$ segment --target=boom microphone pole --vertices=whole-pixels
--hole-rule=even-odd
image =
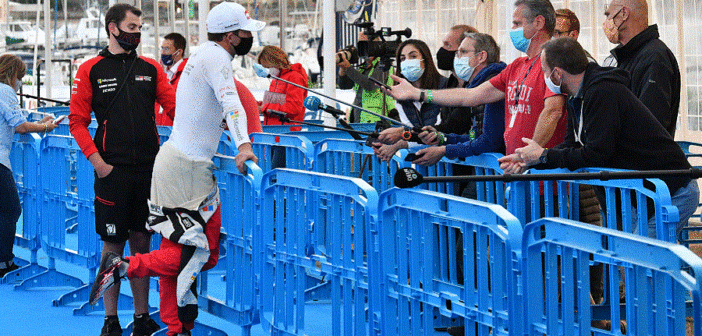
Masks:
[[[412,126],[398,121],[393,119],[386,116],[381,115],[363,108],[326,95],[314,91],[308,88],[286,80],[280,78],[276,76],[271,75],[269,71],[258,64],[254,62],[254,69],[256,73],[259,77],[266,78],[270,78],[278,80],[294,86],[305,90],[313,94],[326,98],[351,107],[373,115],[385,120],[391,123],[411,129],[413,128]]]
[[[423,176],[413,168],[403,168],[397,170],[394,176],[394,185],[400,188],[409,188],[417,186],[423,183],[457,182],[476,181],[480,182],[493,181],[502,181],[506,182],[517,181],[536,181],[559,180],[599,180],[636,179],[670,177],[689,177],[693,179],[702,177],[702,169],[698,168],[693,168],[682,170],[661,170],[639,171],[624,171],[620,172],[604,171],[588,173],[567,173],[545,174],[517,174],[489,175],[446,176],[428,177]]]
[[[278,111],[270,109],[265,112],[269,114],[269,116],[278,118],[282,123],[307,125],[326,128],[336,130],[350,132],[348,133],[360,134],[372,137],[373,133],[355,130],[353,129],[342,128],[320,124],[317,124],[303,121],[293,120],[290,119],[285,112]],[[362,140],[361,138],[356,140]]]
[[[18,95],[29,98],[36,99],[39,101],[46,101],[60,104],[68,106],[69,104],[70,106],[70,101],[68,102],[56,100],[48,98],[40,97],[22,93],[19,93]]]

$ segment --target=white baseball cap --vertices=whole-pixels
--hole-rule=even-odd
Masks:
[[[231,2],[222,2],[209,11],[207,19],[207,29],[208,33],[224,33],[239,30],[251,31],[253,32],[262,30],[265,26],[265,22],[251,19],[244,7],[239,4]]]

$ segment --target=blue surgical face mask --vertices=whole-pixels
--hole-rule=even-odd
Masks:
[[[520,27],[510,31],[510,37],[513,44],[516,49],[522,52],[526,52],[528,49],[533,38],[527,39],[524,35],[524,27]]]
[[[557,94],[561,94],[561,90],[562,82],[560,85],[556,86],[554,82],[551,80],[551,76],[555,70],[554,68],[549,75],[544,75],[545,82],[548,89],[554,93]]]
[[[469,81],[472,76],[474,72],[475,68],[470,66],[469,62],[470,62],[471,57],[476,56],[476,55],[458,58],[454,58],[454,65],[453,63],[455,73],[460,79],[465,81]]]
[[[20,92],[19,91],[22,85],[22,81],[20,79],[16,79],[15,86],[14,88],[16,92]]]
[[[167,55],[163,54],[161,56],[161,60],[163,64],[167,66],[171,66],[174,63],[173,56],[172,54]]]
[[[424,69],[422,68],[420,62],[423,60],[417,59],[408,59],[401,62],[400,65],[401,69],[401,73],[407,80],[411,82],[415,82],[419,80],[424,73]]]

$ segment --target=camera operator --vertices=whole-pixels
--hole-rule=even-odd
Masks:
[[[395,68],[391,67],[387,70],[383,70],[379,57],[367,57],[365,62],[357,69],[351,65],[351,61],[358,57],[358,51],[351,46],[337,52],[337,61],[339,80],[338,84],[340,89],[349,89],[353,88],[356,92],[356,96],[354,100],[354,105],[359,106],[379,114],[388,116],[394,119],[398,119],[397,111],[395,108],[395,102],[393,98],[387,95],[374,84],[367,80],[357,80],[365,77],[371,77],[381,82],[391,86],[394,82],[389,78],[389,74],[393,72]],[[352,109],[350,116],[350,122],[355,123],[373,123],[379,121],[379,117],[360,111],[356,109]],[[368,41],[367,37],[362,31],[359,35],[359,41]],[[376,37],[375,42],[381,39]]]

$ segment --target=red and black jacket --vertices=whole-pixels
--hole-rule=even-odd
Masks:
[[[159,148],[159,139],[154,118],[154,104],[157,100],[168,112],[173,113],[175,106],[175,91],[169,83],[165,73],[159,64],[151,58],[137,57],[136,52],[125,54],[112,54],[105,48],[95,57],[85,62],[79,68],[72,89],[70,109],[70,130],[86,158],[97,151],[107,163],[113,165],[152,165]],[[95,113],[98,126],[94,139],[89,135],[88,126],[91,121],[91,112]]]

